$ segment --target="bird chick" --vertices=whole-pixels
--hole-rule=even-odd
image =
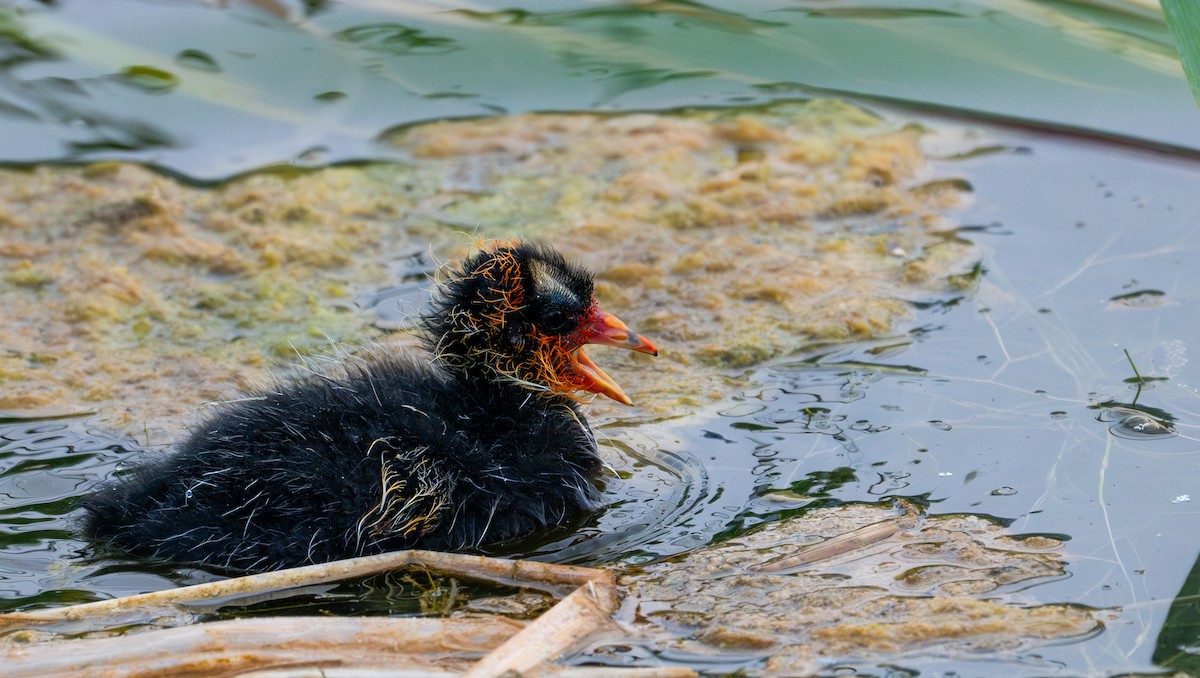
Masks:
[[[84,537],[133,555],[247,571],[262,571],[408,548],[461,551],[477,549],[566,522],[599,506],[599,476],[602,468],[596,442],[579,409],[580,393],[601,394],[628,405],[631,399],[584,353],[584,344],[605,344],[657,356],[655,345],[600,308],[593,295],[593,276],[552,248],[519,241],[492,242],[450,268],[420,325],[425,349],[350,359],[334,370],[297,373],[260,392],[219,405],[174,450],[147,461],[80,501]]]

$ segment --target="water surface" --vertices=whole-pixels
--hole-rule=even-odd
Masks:
[[[1197,588],[1200,364],[1193,356],[1200,299],[1200,211],[1194,199],[1200,121],[1157,19],[1117,3],[945,2],[943,3],[747,3],[724,7],[671,2],[642,6],[565,2],[527,6],[478,3],[448,12],[443,5],[347,3],[281,19],[244,6],[231,12],[197,4],[126,2],[9,5],[2,11],[9,58],[1,86],[5,162],[137,159],[195,179],[213,179],[275,163],[314,163],[389,156],[374,139],[386,129],[420,120],[550,109],[629,110],[699,104],[725,107],[832,90],[858,97],[891,119],[914,120],[927,127],[938,174],[968,180],[975,196],[955,234],[984,252],[976,284],[961,293],[913,298],[915,320],[895,336],[790,356],[753,368],[749,383],[722,402],[662,420],[604,425],[605,454],[614,470],[607,511],[576,529],[524,547],[536,557],[578,563],[645,562],[693,549],[770,521],[826,505],[910,496],[937,512],[994,516],[1018,533],[1063,536],[1069,575],[1015,593],[1030,604],[1064,601],[1119,610],[1119,620],[1096,636],[1018,656],[968,657],[911,656],[859,671],[957,672],[962,675],[1112,674],[1172,668],[1195,672],[1196,625],[1183,611]],[[95,428],[86,418],[0,422],[0,608],[10,610],[95,599],[205,580],[213,574],[97,557],[70,535],[70,501],[144,451],[124,437]],[[416,285],[359,300],[367,308],[395,295],[420,297]],[[376,600],[390,584],[349,593],[356,600]]]
[[[1069,3],[1026,0],[915,0],[909,3],[752,1],[735,3],[473,2],[234,3],[229,9],[210,3],[121,0],[99,3],[76,0],[47,6],[27,0],[0,5],[0,54],[6,55],[0,80],[0,130],[7,142],[0,159],[11,162],[128,159],[152,163],[196,180],[215,180],[276,163],[313,164],[394,156],[374,141],[387,128],[426,120],[525,112],[587,109],[617,111],[748,104],[832,92],[1101,137],[1109,136],[1195,151],[1200,125],[1161,16],[1122,2]]]

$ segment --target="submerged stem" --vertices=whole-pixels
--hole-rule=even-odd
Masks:
[[[1145,381],[1136,366],[1127,348],[1123,351],[1134,373],[1137,380],[1137,391],[1130,405],[1136,405],[1138,400],[1140,397]]]

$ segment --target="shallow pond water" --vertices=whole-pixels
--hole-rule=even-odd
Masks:
[[[884,113],[926,125],[939,176],[959,176],[973,186],[974,203],[957,214],[956,234],[984,252],[977,284],[963,292],[914,298],[915,319],[895,336],[782,358],[749,370],[748,382],[717,403],[673,416],[600,426],[612,474],[606,512],[520,550],[538,558],[577,563],[640,563],[678,554],[815,507],[909,496],[934,512],[991,515],[1017,533],[1066,538],[1067,575],[1011,593],[1029,604],[1063,602],[1118,610],[1102,633],[1028,652],[979,656],[915,654],[879,664],[828,667],[869,673],[956,672],[960,675],[1112,674],[1170,668],[1196,672],[1197,626],[1182,610],[1200,585],[1195,528],[1200,511],[1200,362],[1193,357],[1200,297],[1200,211],[1194,199],[1200,117],[1165,55],[1163,32],[1152,20],[1118,3],[913,3],[901,10],[862,3],[764,3],[731,11],[665,2],[656,10],[561,3],[535,12],[485,5],[444,14],[416,4],[385,33],[354,29],[388,12],[367,2],[315,11],[290,31],[252,8],[226,14],[208,7],[142,3],[105,21],[84,3],[66,3],[58,12],[16,2],[5,20],[29,22],[37,36],[71,38],[56,46],[67,58],[29,58],[6,85],[10,102],[33,115],[8,115],[14,145],[0,151],[6,161],[137,158],[204,180],[295,158],[305,163],[389,155],[370,141],[387,127],[418,120],[523,110],[743,104],[828,88],[910,106]],[[207,580],[212,573],[93,557],[70,535],[70,501],[144,450],[83,418],[36,421],[0,419],[0,611],[70,603]],[[314,596],[317,605],[413,611],[403,582],[375,581]],[[222,103],[232,87],[277,82],[276,74],[231,44],[238,41],[305,57],[307,77],[265,86],[238,106]],[[165,71],[164,57],[181,70],[229,74],[172,91],[169,76],[126,68],[144,62]],[[198,143],[188,137],[206,115],[265,142],[248,145],[235,135]],[[409,283],[358,299],[368,309],[420,299],[421,284]],[[700,658],[663,656],[632,647],[622,661],[699,664]],[[137,126],[116,113],[152,104],[158,130]],[[60,105],[75,96],[60,80],[73,77],[87,93],[88,111]],[[855,46],[879,39],[906,59],[882,60]],[[762,656],[707,666],[713,672],[762,667]],[[130,54],[105,48],[101,35],[149,51]],[[139,42],[141,20],[174,27]],[[948,54],[964,58],[947,72],[933,67]],[[613,43],[637,46],[633,56],[611,54]],[[416,256],[401,268],[421,272],[429,264]],[[378,83],[403,92],[400,107]],[[485,58],[496,50],[512,56],[508,63]],[[59,136],[19,132],[57,128]]]
[[[1200,251],[1195,208],[1186,202],[1196,171],[1189,164],[992,131],[987,141],[1026,150],[945,161],[943,170],[971,180],[976,198],[957,233],[984,250],[983,273],[973,290],[923,299],[910,328],[895,336],[775,361],[752,371],[750,385],[709,408],[657,422],[613,423],[599,428],[614,475],[608,486],[609,508],[594,520],[522,548],[530,556],[573,563],[644,562],[683,552],[813,507],[911,496],[936,513],[971,513],[996,517],[1017,533],[1064,537],[1068,575],[1018,592],[1027,603],[1069,602],[1119,610],[1119,622],[1080,642],[1041,647],[1030,656],[914,657],[903,662],[910,669],[940,670],[968,660],[968,672],[1073,673],[1081,666],[1103,667],[1103,673],[1147,669],[1173,653],[1179,630],[1163,626],[1176,596],[1188,583],[1198,552],[1192,536],[1196,517],[1198,368],[1188,354],[1199,296],[1194,263]],[[211,578],[205,572],[153,567],[133,561],[91,560],[69,531],[69,501],[139,452],[133,443],[90,428],[86,418],[43,422],[4,422],[0,490],[4,495],[4,608],[15,609],[125,594]],[[395,607],[395,584],[375,582],[319,600],[337,610]],[[1117,435],[1111,428],[1136,414],[1173,428],[1175,435]],[[1162,303],[1136,308],[1112,302],[1135,289],[1159,289]],[[947,144],[956,138],[952,123],[943,122]],[[415,288],[381,295],[419,296]],[[763,659],[751,657],[737,664],[751,668]],[[1144,380],[1138,384],[1125,350]],[[1049,200],[1063,193],[1078,200]]]

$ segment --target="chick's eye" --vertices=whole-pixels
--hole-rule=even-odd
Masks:
[[[551,305],[545,309],[541,315],[541,323],[546,331],[557,334],[565,332],[571,326],[571,317],[564,309],[556,305]]]

